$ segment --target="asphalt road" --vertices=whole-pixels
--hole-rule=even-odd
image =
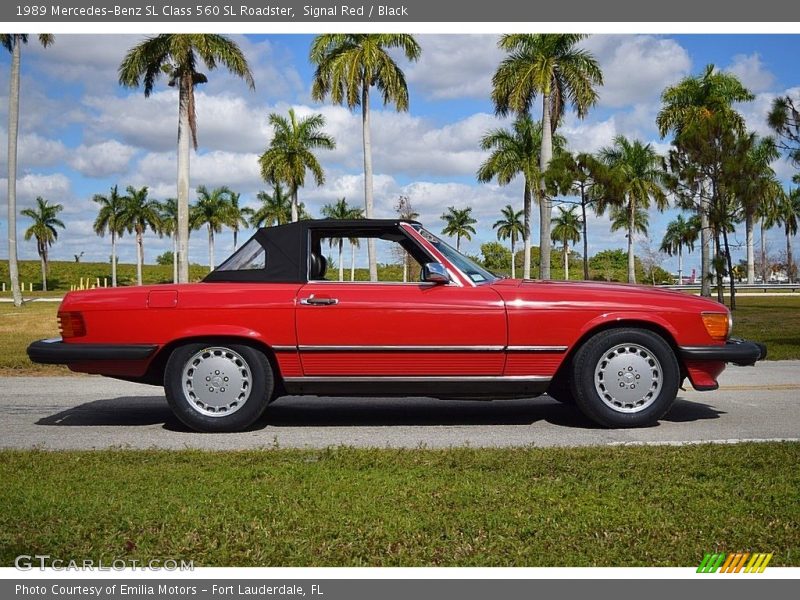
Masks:
[[[163,448],[240,449],[266,447],[321,447],[340,445],[380,447],[427,447],[576,446],[617,444],[727,442],[747,440],[800,439],[800,361],[778,361],[747,368],[730,367],[721,377],[721,388],[714,392],[682,391],[671,412],[655,427],[632,430],[609,430],[596,427],[574,408],[562,405],[546,396],[527,400],[482,402],[470,401],[444,401],[422,398],[372,399],[285,397],[271,404],[262,420],[251,431],[235,434],[201,434],[190,432],[173,417],[160,388],[95,377],[0,377],[0,448],[84,449],[117,447],[138,448]]]

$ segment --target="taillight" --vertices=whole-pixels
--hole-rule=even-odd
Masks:
[[[730,334],[731,324],[730,313],[703,313],[701,315],[705,328],[712,339],[722,341],[726,340]]]
[[[59,312],[58,315],[59,328],[62,338],[69,338],[85,336],[86,332],[85,324],[81,312]]]

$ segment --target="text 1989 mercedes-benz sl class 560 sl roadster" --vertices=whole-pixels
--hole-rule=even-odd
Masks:
[[[670,409],[685,378],[698,390],[713,390],[727,362],[750,366],[767,355],[764,345],[730,338],[731,315],[723,305],[705,298],[635,286],[586,282],[552,282],[498,278],[411,220],[312,220],[258,230],[252,238],[200,283],[92,290],[68,293],[57,312],[62,338],[31,343],[27,353],[34,362],[65,364],[75,371],[164,386],[170,407],[184,424],[199,431],[239,431],[251,425],[278,395],[377,396],[420,396],[481,399],[529,397],[547,393],[561,402],[573,403],[592,420],[606,427],[633,427],[654,424]],[[341,240],[365,247],[372,244],[379,259],[390,257],[395,281],[351,281],[350,268],[328,269],[324,252],[338,247],[338,261],[342,263]]]

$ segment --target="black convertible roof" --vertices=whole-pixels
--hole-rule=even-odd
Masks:
[[[311,236],[309,232],[315,230],[333,233],[337,232],[350,233],[341,237],[368,237],[396,229],[403,223],[419,225],[417,221],[398,219],[312,219],[276,226],[259,228],[256,233],[217,269],[208,274],[203,281],[208,282],[234,282],[238,281],[263,282],[283,282],[287,283],[306,282],[308,273],[308,255],[310,250]],[[261,269],[228,270],[223,267],[244,251],[251,252],[253,239],[262,246],[266,254],[265,266]]]

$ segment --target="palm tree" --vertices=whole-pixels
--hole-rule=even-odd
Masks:
[[[327,204],[322,207],[322,215],[327,218],[334,219],[356,219],[361,217],[362,210],[349,206],[345,198],[342,198],[334,204]],[[339,281],[344,281],[343,256],[343,238],[331,238],[330,243],[332,246],[335,242],[338,246],[338,255]],[[351,237],[350,242],[353,248],[353,240]]]
[[[41,197],[36,197],[36,209],[31,208],[23,209],[20,214],[33,220],[33,224],[25,231],[24,236],[25,242],[35,237],[37,244],[37,251],[41,261],[42,277],[42,290],[47,292],[48,251],[57,239],[58,235],[57,226],[65,230],[65,224],[56,216],[64,209],[61,204],[51,205]]]
[[[171,238],[172,242],[173,264],[173,283],[178,283],[177,239],[178,206],[176,198],[169,198],[160,204],[161,232]]]
[[[494,223],[493,228],[497,230],[497,240],[503,240],[510,239],[511,253],[511,278],[515,280],[515,247],[517,239],[524,234],[523,215],[523,211],[515,211],[511,205],[507,205],[501,210],[502,218]]]
[[[102,237],[108,232],[111,236],[112,285],[112,287],[117,287],[117,259],[116,246],[117,238],[123,236],[124,228],[122,225],[121,218],[124,209],[125,201],[124,197],[119,195],[118,190],[118,186],[111,187],[108,195],[95,194],[92,199],[96,203],[100,205],[98,215],[94,223],[94,230],[96,234]]]
[[[670,222],[667,226],[666,231],[660,246],[660,251],[664,252],[670,256],[677,254],[678,258],[678,285],[683,285],[682,252],[685,246],[689,252],[694,251],[694,245],[698,237],[700,224],[698,219],[695,215],[688,220],[684,219],[683,215],[679,214],[676,219]]]
[[[789,193],[784,195],[783,200],[779,205],[778,214],[779,223],[783,225],[786,239],[787,271],[787,275],[789,283],[793,282],[795,278],[795,267],[793,257],[792,237],[797,234],[800,221],[800,188],[795,188]],[[796,174],[793,178],[793,182],[800,183],[800,175]]]
[[[553,156],[553,135],[562,119],[566,103],[571,103],[579,118],[584,118],[597,99],[595,87],[603,84],[603,77],[598,63],[592,54],[585,50],[579,49],[576,45],[587,36],[583,34],[510,34],[501,37],[498,46],[510,54],[501,62],[493,77],[492,99],[497,113],[504,116],[511,112],[521,115],[529,115],[534,100],[540,93],[542,97],[542,134],[539,169],[542,173],[546,171]],[[547,260],[542,259],[541,274],[542,279],[550,279],[550,246],[551,206],[549,198],[543,193],[543,201],[540,205],[540,252]]]
[[[387,50],[400,49],[408,61],[417,61],[421,53],[420,47],[412,35],[404,34],[324,34],[316,37],[312,43],[310,51],[310,61],[317,66],[312,87],[312,97],[320,102],[329,94],[334,104],[346,104],[352,111],[360,104],[362,115],[362,133],[364,168],[365,212],[367,218],[373,218],[373,176],[370,119],[370,90],[374,85],[380,91],[384,105],[394,104],[396,111],[407,111],[409,104],[408,90],[404,74]],[[371,281],[377,281],[377,264],[374,239],[369,239],[368,244],[369,272]]]
[[[657,116],[656,123],[662,138],[671,130],[674,134],[676,143],[686,130],[718,118],[731,124],[736,131],[743,132],[745,128],[744,117],[733,108],[734,103],[754,100],[754,96],[747,90],[735,76],[717,71],[713,65],[707,65],[702,75],[695,77],[686,77],[677,84],[666,88],[662,94],[662,107]],[[705,181],[699,181],[699,200],[694,207],[701,217],[701,271],[702,295],[710,297],[710,226],[708,201],[704,197]]]
[[[238,234],[241,227],[247,227],[249,223],[249,219],[254,213],[253,209],[246,207],[240,207],[239,202],[241,194],[230,191],[228,195],[229,197],[229,225],[233,231],[233,250],[236,250],[238,243]]]
[[[414,221],[420,217],[419,213],[414,209],[408,196],[404,195],[400,195],[395,209],[401,220]],[[405,284],[408,280],[410,258],[408,252],[402,249],[403,273],[403,281]],[[351,239],[351,246],[354,255],[354,247]],[[360,214],[358,218],[362,217]]]
[[[312,151],[318,149],[335,149],[335,140],[321,130],[325,124],[325,119],[320,113],[298,120],[294,108],[289,108],[289,120],[275,113],[270,114],[269,121],[274,130],[274,136],[269,146],[259,159],[262,178],[266,181],[274,184],[283,183],[289,187],[291,196],[291,219],[294,223],[299,219],[298,202],[298,188],[304,185],[306,171],[311,170],[317,185],[322,185],[325,181],[323,169]]]
[[[247,60],[237,44],[225,36],[214,34],[161,34],[147,39],[128,51],[119,68],[119,84],[128,87],[137,87],[143,83],[145,97],[150,97],[156,81],[163,73],[169,77],[169,85],[179,89],[178,160],[177,193],[178,207],[178,226],[177,230],[178,248],[179,282],[188,282],[189,192],[189,167],[190,159],[189,136],[195,149],[197,149],[197,120],[194,91],[195,86],[207,82],[206,75],[197,71],[198,62],[202,61],[209,70],[214,70],[219,63],[235,75],[245,80],[250,89],[254,89],[254,82]]]
[[[18,307],[22,305],[22,298],[19,281],[17,245],[16,216],[17,211],[16,204],[17,153],[19,122],[20,77],[21,47],[28,42],[28,34],[0,34],[0,42],[12,55],[10,74],[10,89],[8,103],[7,190],[8,246],[9,271],[14,305]],[[45,48],[53,43],[54,38],[53,34],[38,34],[38,40]]]
[[[747,275],[747,283],[751,285],[755,283],[754,226],[758,214],[769,210],[769,205],[776,204],[784,192],[781,184],[770,164],[780,156],[775,140],[769,137],[759,139],[756,135],[751,133],[746,137],[747,149],[738,165],[735,190],[745,224]]]
[[[282,225],[291,221],[291,200],[290,196],[286,195],[283,187],[279,182],[274,184],[272,196],[264,191],[259,191],[256,197],[263,204],[250,216],[250,225],[257,228],[264,226]]]
[[[552,238],[554,242],[558,241],[562,243],[562,249],[565,275],[564,276],[565,281],[569,279],[569,242],[577,243],[581,237],[581,221],[579,216],[576,212],[577,207],[573,206],[566,208],[562,206],[558,206],[559,214],[553,220]]]
[[[472,226],[478,222],[471,216],[472,211],[472,207],[457,209],[451,205],[447,210],[440,218],[446,222],[445,226],[442,231],[446,235],[451,236],[456,236],[457,244],[456,249],[460,252],[460,242],[462,238],[472,240],[471,235],[476,233],[476,229]]]
[[[129,185],[126,189],[125,205],[121,217],[121,224],[127,231],[136,233],[137,255],[137,285],[142,285],[142,269],[144,260],[143,237],[148,228],[157,233],[161,231],[162,222],[161,218],[160,203],[156,200],[148,198],[148,186],[137,189]]]
[[[543,188],[544,177],[540,167],[540,157],[542,134],[542,127],[540,123],[536,123],[527,115],[521,115],[515,120],[511,131],[504,129],[498,129],[487,132],[481,140],[481,149],[493,151],[490,155],[480,166],[476,176],[480,182],[488,182],[495,178],[501,186],[508,184],[520,173],[524,180],[523,203],[524,239],[523,278],[530,279],[531,217],[531,198],[534,193],[541,206],[545,199]],[[567,143],[561,135],[554,135],[553,142],[557,152],[561,152]],[[540,260],[542,265],[550,261]]]
[[[638,209],[645,211],[649,208],[652,200],[658,210],[664,210],[669,204],[662,185],[665,176],[661,166],[661,158],[649,144],[644,144],[638,140],[630,141],[623,136],[619,135],[614,138],[613,146],[604,148],[600,152],[601,158],[609,168],[611,184],[607,186],[607,196],[598,208],[602,213],[602,207],[610,205],[616,207],[617,213],[611,212],[614,223],[625,223],[627,232],[628,270],[628,283],[635,283],[635,268],[633,238],[636,232],[644,232],[637,222],[641,223],[641,213]],[[625,213],[624,218],[617,211],[624,209]]]
[[[214,251],[215,234],[220,233],[223,227],[231,224],[231,215],[230,190],[225,186],[216,188],[210,192],[204,185],[197,187],[198,202],[192,206],[190,213],[190,226],[192,230],[201,228],[203,225],[207,225],[209,254],[209,271],[213,271],[215,266]]]
[[[592,206],[596,209],[599,198],[599,192],[607,178],[607,169],[604,164],[593,155],[588,153],[580,153],[576,155],[565,151],[556,154],[550,165],[547,176],[556,184],[559,193],[567,195],[576,195],[580,197],[583,250],[582,262],[584,279],[589,280],[588,249],[588,230],[587,207]]]

